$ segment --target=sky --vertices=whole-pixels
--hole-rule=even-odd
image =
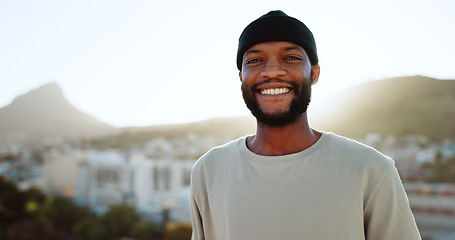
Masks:
[[[279,9],[305,23],[313,33],[316,40],[321,69],[320,81],[313,88],[313,101],[323,101],[336,92],[358,84],[391,77],[421,75],[441,79],[455,79],[455,13],[455,2],[450,0],[380,0],[376,1],[358,0],[279,1],[233,0],[226,1],[182,0],[81,0],[75,1],[53,0],[1,0],[0,5],[0,107],[7,106],[17,97],[48,83],[58,83],[69,103],[100,120],[116,127],[143,126],[192,122],[212,118],[250,115],[242,100],[238,72],[235,64],[238,37],[249,23],[269,11]]]

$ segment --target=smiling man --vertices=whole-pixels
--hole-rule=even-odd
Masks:
[[[321,240],[325,239],[412,240],[420,238],[406,195],[392,159],[363,144],[331,133],[316,131],[309,126],[307,112],[311,97],[311,87],[318,81],[320,72],[315,40],[310,30],[300,21],[287,15],[281,11],[271,11],[249,24],[240,36],[237,59],[242,92],[245,103],[257,120],[257,134],[243,137],[211,150],[199,159],[193,168],[191,179],[191,208],[193,231],[192,240],[267,240],[290,239]]]

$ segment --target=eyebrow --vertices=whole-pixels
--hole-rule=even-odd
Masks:
[[[254,49],[252,50],[247,51],[244,53],[244,57],[245,56],[252,53],[259,53],[262,51]]]
[[[294,50],[302,50],[303,48],[299,46],[288,46],[290,47],[285,47],[284,49],[285,51]]]
[[[298,46],[291,46],[283,48],[284,51],[297,50],[302,50],[302,47]],[[244,56],[245,56],[252,53],[259,53],[263,51],[257,49],[253,49],[248,51],[247,50],[244,54]]]

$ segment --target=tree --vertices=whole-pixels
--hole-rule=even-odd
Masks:
[[[131,238],[145,240],[154,240],[158,239],[159,233],[159,229],[157,225],[149,221],[143,220],[142,221],[136,222],[133,226],[129,235]]]
[[[88,216],[78,221],[73,227],[73,229],[74,235],[81,239],[88,240],[96,240],[103,239],[106,234],[105,229],[101,223],[100,219],[98,217],[94,216]]]
[[[90,211],[87,208],[76,205],[73,201],[65,197],[55,196],[57,197],[47,197],[46,202],[43,207],[41,211],[40,216],[48,218],[54,225],[57,231],[59,231],[67,235],[73,235],[73,226],[79,221],[86,217],[91,215]]]
[[[140,215],[135,208],[124,203],[112,205],[105,214],[99,217],[92,213],[88,208],[77,205],[69,198],[58,196],[45,196],[40,189],[33,187],[24,191],[20,191],[12,181],[0,175],[0,239],[11,240],[32,240],[37,239],[58,240],[71,239],[100,240],[104,239],[108,240],[117,239],[124,237],[131,237],[142,240],[153,240],[158,239],[159,231],[158,227],[153,223],[141,219]]]
[[[25,196],[21,191],[19,191],[13,181],[10,180],[3,176],[0,176],[0,226],[3,226],[11,224],[25,217],[25,205],[26,201]]]
[[[425,181],[430,182],[446,182],[455,183],[455,158],[453,158],[443,162],[439,160],[433,163],[428,163],[423,166],[423,169],[426,169],[430,174],[425,180]]]
[[[40,210],[45,203],[46,197],[40,189],[36,187],[31,187],[23,192],[26,203],[25,204],[25,211],[28,217],[31,218],[39,216],[39,214]]]
[[[192,226],[188,223],[181,222],[179,223],[170,223],[166,224],[165,231],[164,240],[186,240],[191,239],[192,230]]]
[[[34,240],[38,239],[55,240],[60,240],[69,239],[63,234],[58,232],[54,227],[53,223],[46,218],[36,218],[38,219],[28,220],[19,224],[17,224],[9,228],[5,235],[5,240]]]
[[[33,201],[40,204],[44,203],[46,196],[43,194],[42,190],[35,186],[32,186],[23,192],[27,201]]]
[[[101,222],[105,229],[106,236],[105,234],[106,239],[114,239],[123,237],[128,236],[133,226],[140,220],[140,216],[134,207],[128,205],[124,203],[119,203],[121,204],[112,205],[109,209],[101,218]]]

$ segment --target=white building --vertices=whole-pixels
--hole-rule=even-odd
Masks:
[[[61,195],[69,197],[74,197],[77,180],[77,173],[78,165],[88,156],[93,153],[92,151],[74,150],[60,150],[54,149],[47,152],[43,155],[43,191],[48,194],[55,195]]]
[[[83,204],[89,206],[96,212],[104,212],[109,206],[117,203],[124,202],[136,207],[139,212],[151,216],[159,221],[164,210],[168,210],[173,213],[173,207],[187,206],[187,214],[181,214],[179,215],[184,216],[174,220],[186,221],[189,216],[189,195],[182,199],[182,193],[186,192],[189,184],[190,172],[195,160],[187,160],[166,158],[158,159],[150,159],[142,155],[127,156],[117,151],[94,152],[78,165],[78,176],[76,192],[76,200],[79,204]],[[179,210],[180,214],[182,209]]]
[[[442,237],[455,234],[455,184],[442,183],[440,184],[416,183],[405,183],[404,185],[408,195],[409,201],[417,223],[421,232],[423,239],[455,239],[453,238],[444,238]]]
[[[121,202],[126,202],[131,203],[130,195],[133,190],[129,180],[130,174],[130,170],[127,164],[127,160],[123,155],[116,151],[110,150],[112,151],[95,152],[87,156],[84,160],[80,162],[76,169],[77,171],[77,182],[75,199],[79,204],[88,205],[97,212],[103,212],[111,205]]]

